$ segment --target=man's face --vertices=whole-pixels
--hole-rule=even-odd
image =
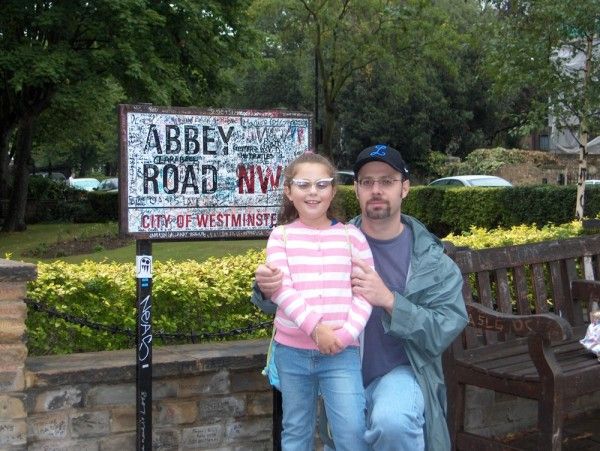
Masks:
[[[370,219],[377,220],[382,220],[400,215],[402,199],[408,194],[409,188],[409,180],[402,181],[402,177],[400,173],[387,164],[379,161],[374,161],[366,164],[360,169],[355,187],[356,193],[359,203],[363,215]]]

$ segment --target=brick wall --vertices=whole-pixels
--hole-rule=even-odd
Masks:
[[[236,450],[267,450],[272,448],[271,435],[272,395],[265,378],[260,374],[268,342],[264,339],[212,344],[155,347],[153,353],[153,450],[195,449]],[[66,356],[51,356],[28,358],[26,376],[27,392],[26,401],[28,450],[124,450],[135,449],[136,420],[135,403],[135,353],[130,350],[121,351],[74,354]]]
[[[0,449],[25,449],[27,442],[27,422],[25,378],[25,363],[27,355],[27,348],[25,342],[25,330],[26,306],[23,300],[26,294],[26,283],[36,277],[36,269],[34,265],[13,262],[0,259]]]

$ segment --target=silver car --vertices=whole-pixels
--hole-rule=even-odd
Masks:
[[[510,182],[498,176],[484,175],[461,175],[459,176],[454,176],[441,178],[430,182],[428,186],[453,187],[508,187],[514,186]]]

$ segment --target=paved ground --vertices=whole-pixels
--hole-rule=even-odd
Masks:
[[[563,441],[563,451],[578,451],[582,450],[589,451],[600,451],[600,409],[584,416],[580,416],[567,420],[565,427],[565,437]],[[509,440],[505,440],[506,443],[520,449],[537,451],[535,431],[532,431]]]

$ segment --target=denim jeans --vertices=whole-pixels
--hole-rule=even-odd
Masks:
[[[366,451],[367,447],[364,438],[366,425],[365,418],[365,400],[358,347],[349,347],[335,355],[325,355],[316,350],[297,349],[274,342],[274,358],[280,378],[283,404],[282,450],[287,451],[306,451],[314,449],[317,397],[318,393],[322,394],[329,422],[337,451]]]
[[[365,439],[373,451],[388,451],[404,450],[417,451],[424,450],[424,429],[425,425],[424,414],[424,397],[411,366],[407,365],[400,365],[385,375],[372,381],[365,390],[367,402],[367,429]]]

